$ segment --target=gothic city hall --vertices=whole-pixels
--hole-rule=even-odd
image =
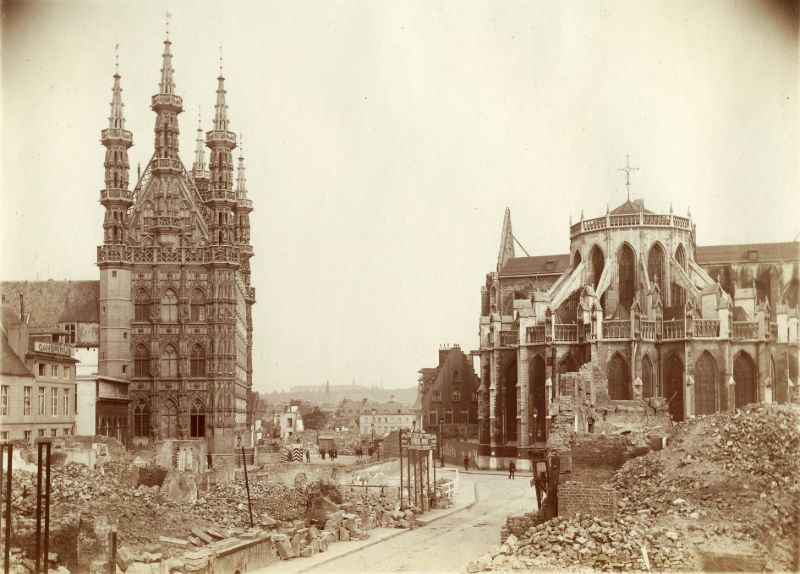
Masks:
[[[569,224],[569,252],[550,256],[516,256],[510,213],[506,210],[496,268],[481,287],[480,356],[479,425],[479,453],[485,466],[502,466],[515,457],[523,468],[535,449],[547,446],[560,396],[572,396],[588,413],[576,419],[592,433],[592,426],[627,409],[641,420],[643,400],[675,421],[742,407],[754,402],[789,402],[796,392],[798,354],[798,242],[698,247],[692,214],[654,213],[631,199],[601,216]]]
[[[224,79],[220,65],[212,130],[205,133],[199,125],[191,171],[186,168],[179,155],[179,116],[183,110],[182,97],[176,93],[170,39],[165,39],[159,89],[149,103],[155,115],[153,156],[131,190],[127,149],[133,145],[133,134],[125,128],[119,72],[115,72],[109,124],[100,134],[105,153],[105,186],[99,194],[105,213],[102,244],[96,249],[99,272],[99,376],[129,381],[130,438],[134,444],[167,439],[205,438],[210,461],[216,456],[230,455],[237,446],[249,446],[248,400],[252,385],[252,308],[256,294],[251,282],[250,214],[254,206],[248,198],[243,158],[240,153],[234,182],[233,154],[238,141],[229,124]],[[208,166],[205,147],[210,153]]]

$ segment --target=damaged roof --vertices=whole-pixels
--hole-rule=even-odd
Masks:
[[[552,255],[525,257],[518,257],[510,259],[500,271],[498,276],[521,276],[547,274],[562,274],[569,266],[570,258],[570,254],[559,254],[557,255]]]
[[[99,323],[99,280],[79,281],[6,281],[0,282],[0,291],[5,305],[10,306],[19,314],[21,302],[28,317],[28,326],[32,328],[50,328],[62,323]]]

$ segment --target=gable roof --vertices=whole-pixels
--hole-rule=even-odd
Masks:
[[[552,255],[525,257],[519,257],[510,259],[500,271],[499,276],[524,276],[542,274],[553,274],[557,275],[563,273],[569,266],[570,254],[559,254],[557,255]]]
[[[33,375],[14,351],[9,344],[7,336],[4,332],[0,332],[0,374],[12,376],[22,376],[33,377]]]
[[[4,296],[5,304],[15,310],[19,314],[20,295],[23,296],[24,311],[28,317],[28,325],[31,329],[56,327],[59,323],[74,322],[99,323],[99,280],[81,281],[8,281],[0,282],[0,292]]]
[[[695,259],[700,264],[741,263],[770,262],[800,262],[800,242],[783,242],[781,243],[745,244],[729,245],[697,246],[695,253]]]

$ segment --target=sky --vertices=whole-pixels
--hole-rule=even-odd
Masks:
[[[571,2],[455,1],[131,2],[35,1],[3,3],[0,274],[4,280],[96,279],[96,247],[102,240],[103,149],[99,133],[107,124],[117,43],[127,125],[135,137],[129,160],[144,167],[153,152],[154,113],[149,109],[150,96],[157,92],[167,10],[177,89],[185,104],[180,120],[182,160],[191,166],[199,111],[210,130],[221,46],[232,130],[242,133],[252,214],[254,309],[254,387],[261,392],[329,382],[404,387],[416,384],[419,368],[436,365],[439,345],[458,343],[466,350],[477,348],[481,286],[496,264],[504,208],[510,207],[515,236],[532,256],[568,252],[568,219],[597,216],[625,201],[624,156],[640,169],[631,176],[631,193],[656,212],[692,213],[699,245],[790,241],[800,233],[800,155],[797,4],[793,2],[712,0]]]

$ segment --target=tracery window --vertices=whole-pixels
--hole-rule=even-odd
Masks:
[[[619,257],[618,277],[619,279],[619,305],[626,313],[632,307],[635,292],[635,266],[636,262],[635,255],[630,245],[624,244],[620,250]]]
[[[196,344],[192,349],[190,361],[190,375],[193,377],[202,377],[206,375],[206,356],[204,348],[200,344]]]
[[[150,359],[149,352],[146,346],[140,344],[136,347],[134,359],[134,377],[150,377]]]
[[[205,297],[203,293],[200,289],[195,289],[192,294],[190,309],[191,321],[195,322],[204,321],[205,319]]]
[[[145,321],[149,320],[149,297],[146,291],[139,289],[136,294],[134,305],[134,321]]]
[[[150,413],[149,408],[145,402],[139,402],[134,409],[134,436],[140,437],[149,436],[150,418]]]
[[[161,355],[161,377],[178,377],[178,353],[172,345],[167,345]]]
[[[174,291],[170,289],[164,293],[161,299],[161,318],[163,322],[177,322],[178,318],[178,298]]]

